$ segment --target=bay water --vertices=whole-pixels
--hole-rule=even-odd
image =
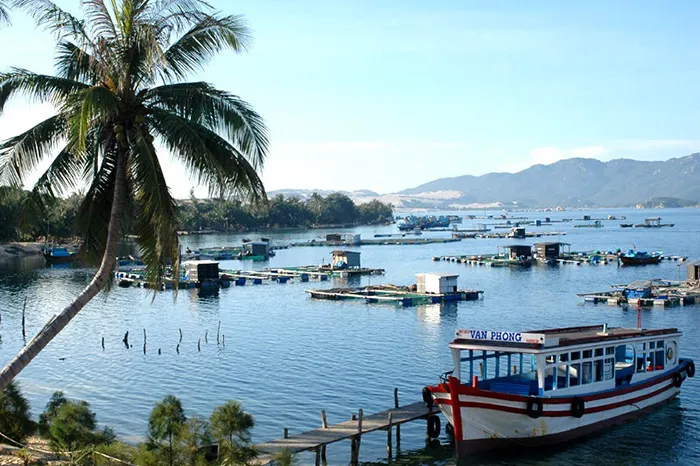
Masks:
[[[61,389],[69,397],[89,401],[100,423],[112,426],[121,439],[135,443],[145,437],[149,410],[167,393],[181,398],[187,414],[208,417],[214,407],[230,399],[239,400],[255,418],[254,442],[281,437],[285,426],[293,433],[320,427],[320,410],[325,409],[330,423],[345,421],[361,407],[367,414],[393,406],[393,389],[397,386],[402,405],[418,401],[422,387],[436,382],[440,374],[452,367],[448,346],[458,327],[517,331],[538,328],[582,325],[637,326],[637,309],[585,304],[577,293],[608,290],[610,285],[652,278],[685,279],[686,264],[671,260],[652,266],[583,265],[535,266],[529,269],[497,268],[431,261],[433,256],[495,253],[499,245],[565,240],[573,250],[662,250],[665,254],[700,259],[700,209],[668,209],[660,210],[608,209],[584,211],[512,214],[533,219],[626,216],[622,223],[641,223],[645,217],[662,215],[664,223],[675,223],[675,227],[654,229],[620,228],[621,221],[605,221],[603,228],[573,228],[582,221],[526,229],[530,231],[561,231],[567,235],[520,240],[470,239],[447,244],[351,247],[361,252],[362,266],[386,269],[386,274],[349,281],[270,283],[229,288],[206,296],[194,289],[154,294],[146,290],[117,288],[94,299],[18,378],[37,417],[53,392]],[[500,452],[466,459],[463,464],[626,464],[700,464],[700,379],[687,379],[679,399],[648,416],[581,441],[536,451]],[[21,329],[22,307],[26,297],[27,340],[53,315],[61,310],[91,280],[91,269],[46,267],[39,256],[0,264],[0,364],[5,364],[24,344]],[[458,272],[460,288],[484,290],[483,301],[409,307],[312,300],[304,289],[387,283],[409,285],[420,272]],[[269,237],[275,245],[318,238],[330,232],[357,232],[364,238],[398,231],[395,225],[337,230],[301,230],[182,236],[183,249],[241,244],[241,238]],[[700,306],[643,309],[642,317],[645,328],[677,327],[685,333],[679,350],[683,357],[700,358]],[[456,464],[443,428],[440,447],[425,445],[425,422],[415,422],[402,427],[401,449],[393,464]],[[221,261],[221,269],[278,267],[329,263],[331,247],[298,247],[280,250],[267,263]],[[387,464],[384,432],[363,435],[361,459],[366,464]],[[328,464],[348,464],[349,441],[328,446]],[[302,454],[301,464],[313,464],[312,454]],[[121,340],[128,330],[131,347],[127,349]],[[422,235],[449,237],[449,231]],[[148,339],[144,353],[144,328]]]

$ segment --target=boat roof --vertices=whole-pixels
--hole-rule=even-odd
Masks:
[[[468,329],[464,330],[457,330],[455,339],[450,346],[454,348],[474,349],[476,347],[487,347],[517,349],[550,350],[554,348],[578,345],[589,345],[593,346],[597,343],[644,337],[649,337],[674,334],[681,334],[677,328],[654,329],[624,328],[620,327],[607,327],[603,324],[594,326],[572,327],[553,329],[535,330],[524,332],[508,332],[501,331]]]
[[[431,272],[427,273],[417,273],[416,276],[435,276],[443,278],[448,278],[459,277],[459,274],[451,273],[436,273]]]
[[[219,261],[209,260],[191,260],[183,262],[182,261],[182,265],[191,265],[210,264],[219,264]]]
[[[560,242],[539,242],[534,244],[536,245],[534,246],[541,246],[560,245],[566,245],[570,246],[571,244],[572,243]]]

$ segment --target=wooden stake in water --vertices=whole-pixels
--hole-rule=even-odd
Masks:
[[[182,330],[181,329],[177,329],[179,330],[179,343],[181,343],[183,338]]]
[[[219,343],[219,338],[221,326],[221,321],[218,322],[217,335],[217,346]]]
[[[27,297],[25,296],[23,308],[22,313],[22,337],[26,339],[25,319],[25,313],[26,309]]]
[[[198,351],[201,352],[201,339],[202,338],[198,339]]]
[[[103,336],[101,340],[101,344],[103,351],[105,348],[105,340]]]
[[[129,349],[129,344],[128,340],[129,332],[127,331],[124,336],[123,341],[127,349],[128,347]]]

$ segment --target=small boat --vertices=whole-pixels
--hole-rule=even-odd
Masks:
[[[644,251],[638,251],[630,250],[626,253],[618,255],[623,265],[631,266],[642,265],[657,264],[661,261],[663,257],[661,252],[656,252],[648,253]]]
[[[634,224],[628,223],[621,223],[620,226],[622,228],[630,228],[634,226]]]
[[[668,224],[661,223],[661,217],[655,217],[651,218],[644,219],[644,223],[634,225],[635,227],[640,228],[655,228],[668,227],[672,227],[676,224],[670,223],[666,223]]]
[[[678,395],[685,380],[696,373],[693,360],[679,357],[679,340],[682,334],[678,329],[609,328],[603,325],[542,330],[527,333],[485,330],[458,330],[454,341],[449,345],[455,367],[441,376],[441,383],[423,388],[423,399],[429,407],[437,404],[453,428],[457,458],[489,450],[534,447],[538,448],[575,439],[639,417],[670,401]]]
[[[42,252],[47,264],[53,264],[70,263],[74,261],[78,258],[78,253],[74,251],[70,251],[64,247],[47,247],[42,250]]]

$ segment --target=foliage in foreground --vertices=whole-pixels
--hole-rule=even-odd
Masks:
[[[0,432],[14,440],[22,443],[27,437],[33,433],[35,429],[35,425],[31,419],[30,406],[28,401],[21,392],[19,383],[13,382],[8,385],[0,394]]]

